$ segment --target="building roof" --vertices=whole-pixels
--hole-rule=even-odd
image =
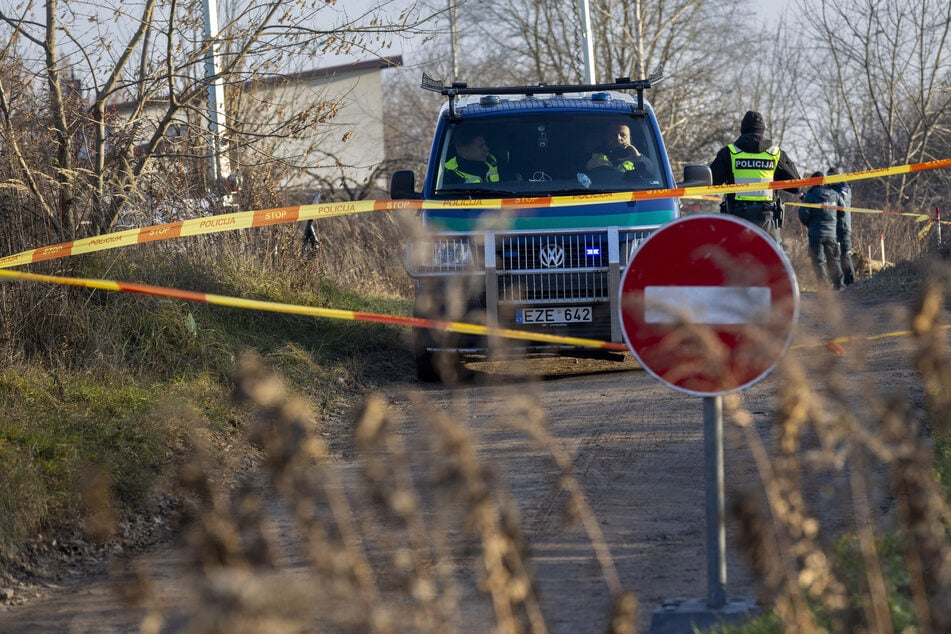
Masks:
[[[282,84],[297,82],[304,82],[381,69],[400,67],[403,63],[402,55],[383,57],[345,64],[313,69],[296,73],[277,75],[272,75],[262,79],[254,79],[244,82],[245,88],[258,87],[267,87]],[[110,109],[119,112],[126,112],[134,110],[139,103],[135,101],[128,101],[110,104]],[[158,105],[168,103],[168,97],[148,99],[147,104]]]

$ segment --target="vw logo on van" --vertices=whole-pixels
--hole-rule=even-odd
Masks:
[[[547,268],[554,268],[563,267],[565,260],[565,251],[560,245],[546,245],[541,248],[539,252],[539,260],[542,267]]]

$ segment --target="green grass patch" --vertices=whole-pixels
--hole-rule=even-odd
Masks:
[[[0,529],[0,542],[22,539],[67,517],[82,517],[79,503],[83,472],[91,465],[111,475],[113,493],[120,505],[131,509],[141,503],[166,461],[164,430],[143,420],[156,395],[134,384],[109,381],[94,375],[50,376],[26,368],[4,370],[0,376],[0,465],[5,475],[5,485],[0,492],[0,507],[6,520]]]
[[[934,445],[935,453],[935,467],[938,479],[945,491],[946,496],[951,497],[951,437],[939,435],[935,437]]]
[[[249,348],[279,365],[299,389],[308,388],[307,376],[340,364],[347,381],[358,381],[365,375],[372,379],[393,363],[411,362],[407,329],[395,326],[245,309],[134,294],[103,291],[87,291],[89,312],[85,339],[72,343],[71,352],[83,365],[88,358],[101,358],[113,367],[125,367],[136,373],[168,381],[210,374],[225,382],[238,356]],[[300,269],[285,273],[233,260],[210,267],[201,262],[158,259],[146,261],[87,261],[84,276],[95,277],[113,276],[152,283],[150,278],[163,280],[162,284],[188,290],[286,304],[406,316],[411,311],[411,300],[402,297],[366,296]],[[97,330],[95,324],[111,323],[109,330]]]
[[[392,326],[241,309],[131,293],[43,286],[31,282],[7,287],[25,298],[19,319],[15,306],[7,313],[17,329],[3,342],[7,365],[0,375],[0,473],[4,474],[0,495],[0,552],[41,532],[76,524],[85,514],[83,486],[91,471],[106,474],[118,518],[136,512],[163,483],[170,466],[191,450],[193,430],[206,429],[218,440],[230,435],[238,444],[243,440],[244,414],[231,405],[231,376],[236,360],[245,352],[253,349],[289,381],[294,390],[311,397],[318,420],[330,412],[336,419],[355,402],[355,394],[375,383],[408,374],[412,361],[405,329]],[[120,255],[104,254],[70,262],[77,267],[67,275],[138,282],[274,302],[399,315],[408,314],[412,302],[402,297],[367,296],[303,271],[278,272],[240,259],[221,262],[133,249]],[[29,317],[34,314],[61,314],[59,328]]]

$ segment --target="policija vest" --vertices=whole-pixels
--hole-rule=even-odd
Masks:
[[[779,146],[773,146],[762,152],[746,152],[741,150],[732,143],[728,147],[731,154],[731,167],[735,184],[740,184],[762,182],[768,183],[773,181],[774,176],[780,157],[780,150]],[[734,201],[741,203],[771,203],[774,198],[773,192],[768,189],[734,193]]]
[[[596,152],[591,155],[591,159],[596,159],[605,162],[606,165],[612,165],[618,169],[625,172],[635,170],[635,163],[630,159],[625,159],[616,163],[605,153]]]
[[[445,169],[452,172],[461,178],[463,182],[471,184],[483,182],[483,177],[465,172],[460,168],[457,157],[453,157],[445,163]],[[490,154],[485,161],[487,168],[485,177],[486,182],[499,182],[499,178],[498,163],[494,156]]]

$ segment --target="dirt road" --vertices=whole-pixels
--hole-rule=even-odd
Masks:
[[[648,630],[652,611],[670,598],[706,598],[707,542],[704,534],[703,421],[702,399],[677,393],[658,383],[628,357],[623,362],[573,359],[539,360],[525,364],[473,365],[474,380],[456,389],[411,383],[394,384],[385,396],[406,447],[424,457],[429,450],[418,421],[422,401],[462,422],[473,436],[481,460],[514,501],[528,546],[542,612],[550,633],[606,632],[611,617],[612,599],[608,580],[613,576],[638,598],[640,631]],[[190,555],[171,544],[148,554],[138,563],[158,589],[151,622],[144,611],[123,609],[106,577],[87,577],[62,583],[27,605],[0,609],[0,632],[137,632],[146,617],[144,631],[176,631],[186,622],[180,604],[190,601],[183,565]],[[814,342],[830,334],[878,333],[904,328],[899,311],[857,293],[839,306],[804,295],[797,342]],[[906,362],[910,341],[898,336],[870,342],[866,358],[852,360],[848,355],[835,359],[821,346],[796,349],[788,353],[806,364],[842,364],[844,380],[858,395],[874,385],[901,389],[900,382],[912,379]],[[570,471],[583,492],[610,555],[599,559],[590,539],[592,527],[566,517],[566,490],[552,486],[557,478],[549,453],[512,428],[512,419],[539,411],[558,446],[572,455]],[[475,591],[473,562],[461,559],[456,574],[461,589],[454,629],[463,632],[487,632],[493,625],[491,603]],[[744,440],[729,423],[725,437],[727,499],[741,489],[757,486],[758,477]],[[743,406],[753,415],[756,432],[768,443],[771,435],[778,382],[783,380],[778,372],[742,394]],[[727,597],[755,598],[758,588],[735,543],[732,519],[727,525]],[[339,469],[347,488],[355,487],[354,464],[340,463]],[[300,562],[289,556],[282,564],[289,575],[300,575]],[[279,533],[285,520],[276,520]]]

